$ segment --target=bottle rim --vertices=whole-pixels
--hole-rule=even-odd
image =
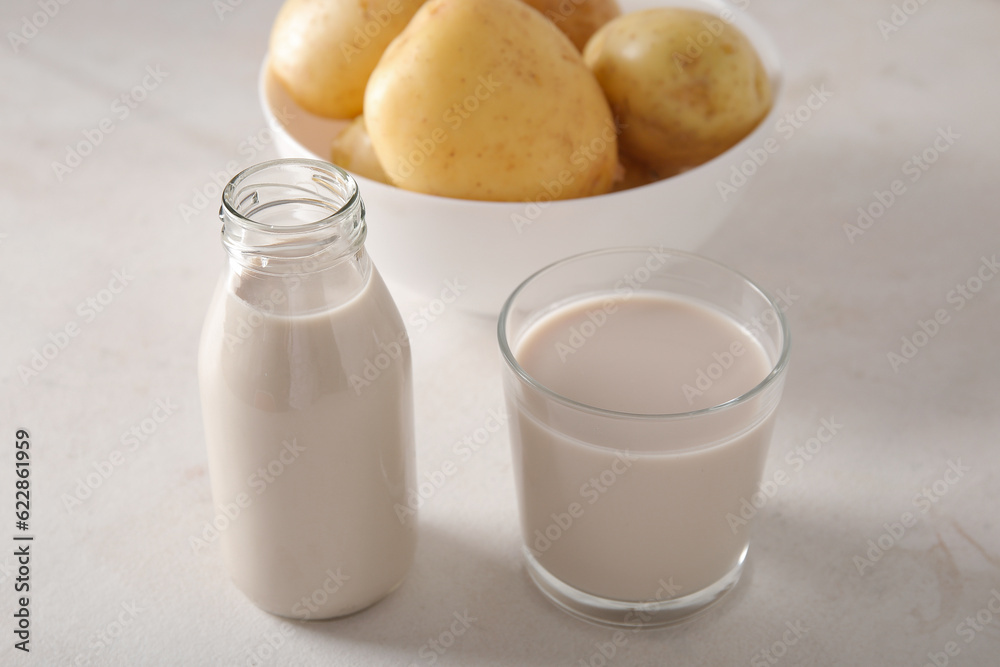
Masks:
[[[351,253],[363,244],[367,233],[364,204],[356,181],[349,173],[333,164],[319,160],[296,158],[282,158],[259,163],[243,170],[233,177],[224,189],[219,215],[223,225],[222,230],[223,242],[231,254],[301,258],[321,252],[339,257]]]

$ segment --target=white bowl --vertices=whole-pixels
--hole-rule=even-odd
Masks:
[[[761,144],[773,127],[783,87],[779,55],[767,32],[748,15],[723,0],[619,0],[624,12],[666,5],[691,7],[729,18],[754,44],[771,78],[774,103],[770,113],[748,137],[718,157],[683,174],[627,191],[592,197],[539,204],[471,201],[414,193],[355,175],[366,205],[369,234],[366,245],[381,273],[393,288],[409,288],[428,298],[437,298],[457,282],[460,295],[455,304],[463,309],[495,316],[511,291],[532,272],[567,256],[611,246],[651,246],[693,251],[706,241],[731,210],[745,187],[723,198],[717,183],[728,183],[731,169],[747,159],[747,149]],[[271,74],[265,60],[260,77],[260,100],[279,155],[328,160],[331,141],[348,122],[317,117],[298,107]]]

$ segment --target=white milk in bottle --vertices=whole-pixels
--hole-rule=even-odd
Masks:
[[[396,515],[414,481],[413,419],[410,351],[402,319],[365,249],[364,206],[353,178],[330,164],[307,160],[278,160],[250,168],[235,177],[223,193],[223,243],[229,255],[228,268],[220,280],[205,321],[199,352],[199,378],[217,528],[227,569],[237,586],[258,606],[277,615],[305,619],[324,619],[350,614],[376,602],[400,585],[413,559],[416,534],[415,518]]]

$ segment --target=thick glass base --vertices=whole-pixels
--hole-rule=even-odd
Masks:
[[[654,600],[646,602],[622,601],[598,597],[569,586],[545,570],[526,547],[524,551],[528,573],[539,590],[557,606],[570,614],[583,620],[603,625],[636,629],[661,627],[687,620],[706,610],[735,586],[740,579],[747,552],[745,548],[736,566],[712,585],[691,594],[666,600]]]

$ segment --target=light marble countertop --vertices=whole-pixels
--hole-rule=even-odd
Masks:
[[[217,544],[195,554],[188,542],[212,516],[195,367],[197,335],[223,256],[218,238],[217,197],[199,209],[195,194],[233,159],[242,166],[274,156],[256,99],[256,77],[278,0],[193,0],[165,3],[34,0],[3,3],[0,103],[0,267],[3,321],[0,336],[3,548],[0,552],[0,663],[7,665],[244,665],[430,665],[508,665],[600,665],[615,632],[580,622],[556,610],[533,587],[522,568],[507,433],[496,433],[422,508],[417,562],[401,590],[360,615],[329,623],[291,624],[257,610],[226,579]],[[832,95],[754,177],[738,210],[701,251],[792,295],[793,359],[765,477],[784,471],[788,479],[759,512],[748,569],[738,589],[706,616],[677,628],[627,635],[608,665],[923,665],[932,659],[960,665],[1000,665],[1000,281],[986,260],[1000,256],[998,43],[1000,4],[989,0],[895,0],[914,13],[889,33],[893,1],[741,2],[771,32],[787,60],[787,111],[806,102],[812,86],[826,86]],[[501,406],[500,366],[493,321],[449,309],[414,340],[419,473],[435,470]],[[14,650],[13,462],[15,429],[29,428],[32,443],[31,654]],[[898,178],[904,188],[887,210],[851,240],[845,228]],[[53,167],[87,132],[100,142],[69,172]],[[824,419],[838,424],[836,434],[807,460],[795,452],[816,435]],[[100,468],[109,473],[87,497],[67,507],[82,480]],[[22,377],[36,350],[65,342],[36,375]],[[887,354],[902,352],[903,337],[924,344],[894,369]],[[475,619],[452,643],[447,635],[456,613]],[[44,5],[55,14],[33,33],[28,22]],[[928,338],[916,333],[937,313],[944,320]],[[404,316],[426,303],[399,293]],[[148,430],[141,442],[121,439],[134,425]],[[158,402],[171,407],[162,423],[149,421]],[[926,152],[937,160],[923,171],[911,159]],[[182,203],[200,210],[187,222],[180,213]],[[452,645],[441,655],[430,649],[432,639]]]

